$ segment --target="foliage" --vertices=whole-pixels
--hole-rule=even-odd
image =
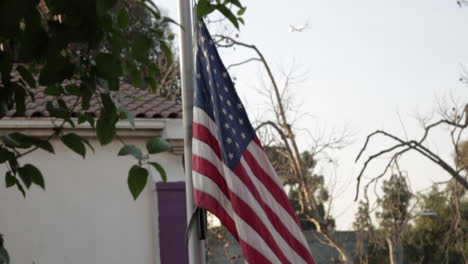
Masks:
[[[468,239],[465,234],[468,234],[468,197],[464,197],[461,202],[461,232],[455,232],[452,230],[453,224],[453,216],[450,204],[450,190],[441,191],[434,185],[429,193],[421,195],[421,204],[419,209],[420,213],[425,212],[436,212],[435,216],[418,217],[415,219],[414,224],[409,233],[406,246],[408,262],[413,263],[466,263],[463,258],[463,254],[468,254]]]
[[[48,138],[42,139],[18,133],[12,133],[2,137],[0,145],[0,163],[6,166],[5,180],[7,188],[15,186],[25,195],[26,191],[33,183],[45,189],[45,181],[39,170],[32,164],[21,164],[20,158],[38,149],[54,153],[50,140],[58,138],[69,148],[84,158],[88,149],[94,150],[87,140],[75,134],[67,133],[64,129],[65,125],[74,127],[82,123],[88,123],[95,129],[97,137],[101,145],[111,144],[116,137],[116,123],[121,120],[129,120],[133,125],[133,118],[128,110],[119,103],[123,95],[120,91],[121,83],[130,82],[139,89],[150,89],[155,93],[162,78],[163,67],[171,64],[174,59],[171,42],[174,37],[168,26],[173,20],[163,15],[157,6],[150,0],[5,0],[0,2],[0,119],[13,111],[16,116],[24,116],[27,98],[34,100],[34,91],[39,85],[46,86],[45,93],[54,99],[47,103],[47,109],[53,119],[62,120],[55,123]],[[159,139],[151,139],[147,146],[148,154],[144,154],[134,146],[128,146],[119,138],[125,144],[119,155],[131,155],[137,159],[137,164],[130,169],[128,184],[135,200],[146,183],[147,173],[146,164],[157,169],[165,181],[166,175],[161,165],[150,161],[149,154],[168,150],[168,145]],[[231,5],[241,8],[239,1],[226,1],[214,5],[214,10],[219,10],[232,21]],[[94,119],[90,109],[90,100],[95,97],[99,102],[99,115]],[[209,10],[200,9],[199,15],[203,16],[212,12],[211,6]],[[65,103],[64,96],[73,97],[73,104]],[[68,84],[71,79],[75,84]]]

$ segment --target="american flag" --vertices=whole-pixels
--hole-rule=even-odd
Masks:
[[[218,217],[223,224],[239,242],[247,263],[314,263],[301,227],[282,185],[250,123],[246,112],[237,94],[228,73],[204,24],[200,24],[198,32],[198,48],[196,62],[196,83],[193,118],[193,183],[195,204],[200,207],[206,209]]]

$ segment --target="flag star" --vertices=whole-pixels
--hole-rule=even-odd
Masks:
[[[233,127],[232,129],[232,133],[235,135],[236,135],[236,131]]]
[[[240,147],[238,143],[236,142],[235,144],[238,149]]]
[[[223,114],[227,114],[227,112],[225,108],[222,108],[222,110]]]
[[[233,159],[234,158],[234,154],[232,153],[230,153],[228,154],[230,159]]]
[[[238,102],[237,107],[238,109],[242,109],[242,105],[239,103]]]
[[[232,121],[234,118],[232,114],[229,114],[229,117]]]
[[[239,118],[239,124],[243,125],[244,123],[243,119],[241,118]]]
[[[214,101],[214,96],[212,94],[211,99],[213,103]]]
[[[215,67],[213,70],[214,74],[217,74],[217,71]]]
[[[227,144],[231,144],[232,143],[232,139],[228,137],[226,140]]]
[[[227,100],[227,105],[230,106],[231,106],[231,104],[230,100]]]
[[[227,72],[223,72],[222,75],[223,78],[227,78],[228,76]]]
[[[212,80],[209,80],[209,85],[211,88],[212,84]]]
[[[210,59],[213,60],[214,60],[214,56],[212,55],[210,55]]]
[[[224,88],[225,92],[228,92],[228,87],[226,85]]]
[[[241,133],[241,136],[244,140],[246,137],[245,133]]]
[[[223,101],[224,99],[222,95],[219,95],[220,100]]]
[[[226,129],[228,129],[230,125],[228,125],[230,124],[226,122],[225,125],[224,125]]]
[[[201,37],[202,44],[203,43],[205,42],[205,37]]]
[[[201,74],[199,73],[197,73],[196,76],[197,79],[200,79],[201,78]]]

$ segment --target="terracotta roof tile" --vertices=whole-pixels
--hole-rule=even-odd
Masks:
[[[143,118],[182,118],[182,108],[180,104],[161,97],[159,97],[147,90],[139,89],[127,84],[121,84],[121,94],[123,94],[123,99],[120,103],[128,109],[132,113],[134,117]],[[53,101],[54,97],[44,94],[45,87],[41,86],[32,90],[36,100],[32,101],[29,96],[26,101],[26,110],[23,117],[33,118],[38,117],[49,117],[50,115],[46,109],[46,102]],[[97,116],[99,115],[99,102],[94,98],[90,102],[90,107],[87,111]],[[61,96],[68,106],[72,107],[76,97],[72,96]],[[80,103],[75,109],[77,113],[83,111]],[[15,117],[15,111],[11,111],[6,115],[9,117]],[[113,94],[113,98],[118,100],[117,94]]]

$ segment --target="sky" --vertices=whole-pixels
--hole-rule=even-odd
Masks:
[[[380,128],[403,137],[418,138],[422,132],[417,117],[433,115],[438,103],[451,99],[463,104],[468,100],[468,86],[459,81],[461,74],[460,64],[468,63],[468,7],[460,8],[454,0],[402,0],[382,1],[378,0],[334,1],[301,0],[277,1],[256,0],[242,2],[248,8],[244,16],[245,24],[238,33],[242,42],[254,44],[260,49],[273,69],[273,73],[281,82],[284,73],[292,69],[298,79],[289,86],[288,94],[295,104],[297,115],[302,117],[295,123],[298,139],[302,151],[310,149],[312,145],[311,137],[317,137],[346,129],[351,136],[347,139],[350,143],[346,148],[328,153],[333,161],[331,165],[324,162],[319,169],[335,195],[331,209],[339,230],[351,229],[357,205],[353,200],[356,193],[356,178],[363,164],[353,162],[368,134]],[[272,117],[268,107],[268,99],[259,92],[269,89],[268,79],[260,64],[253,62],[230,70],[230,75],[236,78],[236,88],[246,107],[252,122]],[[414,192],[426,189],[434,182],[448,180],[449,176],[441,169],[415,154],[410,154],[401,160],[400,165],[407,174]],[[451,160],[451,149],[447,131],[441,128],[433,134],[428,143],[431,148],[447,160]],[[221,51],[222,60],[228,65],[250,58],[254,55],[250,50],[239,48]],[[177,0],[163,0],[155,3],[165,8],[171,17],[178,21]],[[377,175],[383,168],[385,160],[379,160],[370,167],[365,176],[370,177]],[[387,140],[376,140],[367,154],[390,145]],[[307,22],[309,27],[301,32],[289,32],[289,25],[301,26]],[[213,31],[221,30],[217,26]]]

